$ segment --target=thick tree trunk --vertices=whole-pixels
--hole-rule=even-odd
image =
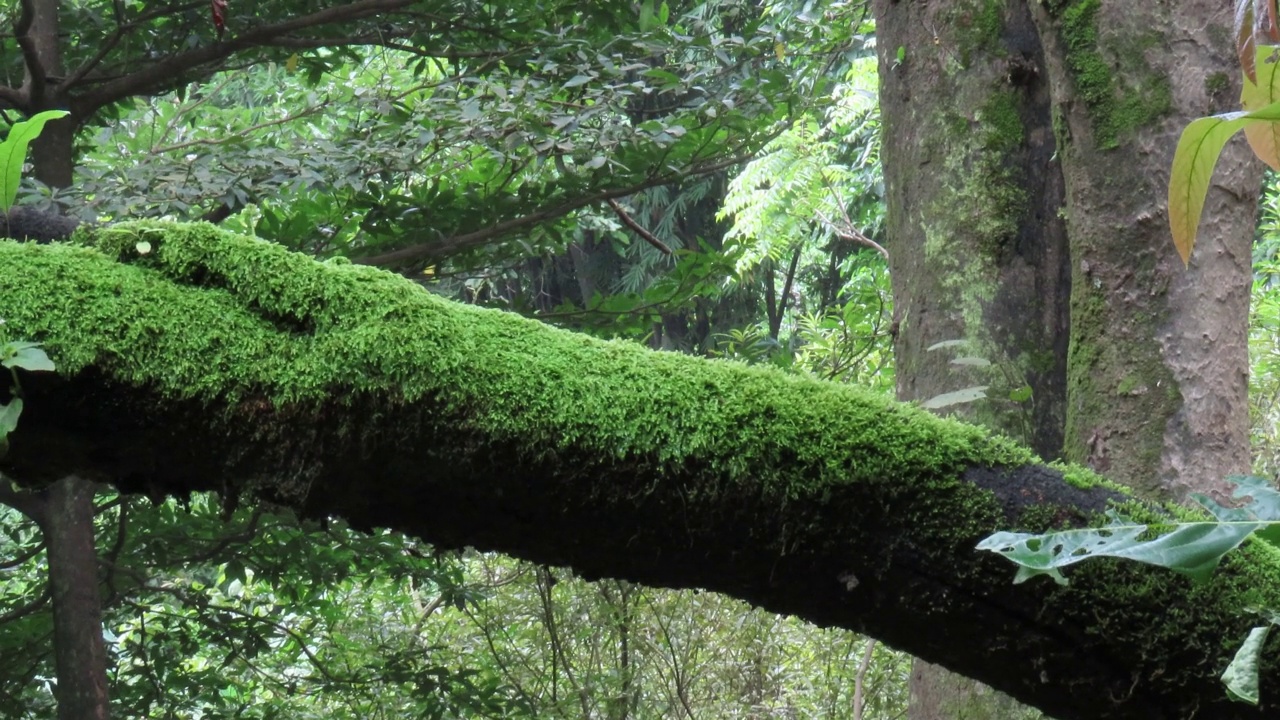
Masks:
[[[59,33],[59,18],[60,2],[56,0],[30,0],[23,3],[22,18],[30,21],[24,36],[31,53],[24,53],[26,71],[22,91],[27,100],[25,112],[33,114],[46,110],[70,107],[62,92],[64,74]],[[52,187],[69,187],[73,181],[74,159],[74,139],[78,120],[70,116],[47,124],[42,134],[31,143],[34,177]]]
[[[31,153],[33,176],[50,187],[63,188],[71,186],[74,179],[75,160],[74,143],[77,130],[77,121],[72,115],[47,123],[39,137],[31,143]]]
[[[1022,2],[884,2],[878,4],[884,166],[888,209],[887,229],[898,331],[895,347],[899,398],[917,401],[975,385],[989,385],[988,400],[961,406],[967,417],[1024,440],[1047,459],[1060,456],[1065,405],[1069,283],[1066,230],[1059,212],[1063,203],[1062,173],[1055,157],[1049,91],[1043,72],[1042,48]],[[959,357],[991,364],[982,368],[952,362]],[[928,348],[950,340],[964,343],[932,351]]]
[[[1052,110],[1043,48],[1023,0],[965,2],[881,2],[876,23],[880,39],[881,107],[885,130],[883,152],[888,208],[888,237],[898,331],[895,352],[899,399],[922,401],[973,386],[987,386],[987,399],[943,409],[1022,439],[1046,459],[1060,457],[1066,408],[1066,372],[1070,278],[1066,226],[1060,214],[1065,193],[1052,130]],[[920,660],[911,674],[911,718],[925,720],[1035,717],[1040,714],[1020,707],[1006,696]]]
[[[1058,125],[1058,142],[1067,189],[1066,215],[1071,243],[1072,294],[1066,455],[1156,498],[1219,487],[1224,476],[1249,470],[1246,339],[1253,235],[1261,164],[1250,160],[1241,140],[1218,163],[1197,250],[1185,271],[1170,241],[1166,203],[1169,170],[1178,133],[1193,118],[1236,108],[1240,73],[1232,46],[1230,5],[1213,0],[1192,0],[1171,5],[1085,0],[1061,3],[1028,3],[1046,45],[1046,64]]]
[[[44,493],[45,511],[41,515],[41,525],[47,547],[54,625],[54,648],[57,677],[56,694],[59,720],[107,720],[109,709],[106,678],[106,656],[103,637],[96,548],[94,541],[94,484],[76,476],[68,476],[52,484]]]
[[[1229,109],[1239,91],[1221,92],[1234,70],[1227,7],[1206,1],[1167,6],[1089,0],[1046,3],[1018,0],[906,3],[887,1],[878,4],[887,180],[896,305],[902,329],[898,339],[899,396],[922,400],[967,385],[992,384],[994,397],[965,415],[1024,438],[1046,457],[1068,456],[1156,498],[1215,487],[1223,475],[1248,469],[1245,343],[1253,214],[1259,172],[1242,163],[1239,151],[1224,159],[1207,214],[1205,238],[1189,272],[1184,272],[1169,240],[1164,192],[1177,131],[1194,117]],[[1010,717],[1001,700],[928,666],[913,672],[913,718]],[[946,367],[955,350],[928,352],[930,345],[955,338],[968,341],[963,350],[1002,367],[994,380]],[[1024,376],[1035,393],[1021,428],[1004,392]],[[1010,273],[1010,254],[1033,271]],[[1067,348],[1067,291],[1070,295],[1070,353]]]

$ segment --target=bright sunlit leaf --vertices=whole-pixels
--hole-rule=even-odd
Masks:
[[[1258,48],[1253,82],[1247,75],[1244,80],[1241,99],[1242,108],[1247,112],[1261,109],[1280,100],[1280,76],[1277,72],[1280,66],[1274,59],[1276,48],[1272,46],[1262,46]],[[1251,148],[1257,157],[1274,169],[1280,170],[1280,124],[1270,123],[1252,123],[1243,128]]]
[[[28,146],[41,132],[47,122],[66,116],[69,112],[60,110],[42,112],[33,116],[27,121],[16,123],[10,128],[8,136],[0,145],[0,211],[6,211],[14,205]]]
[[[1175,152],[1169,187],[1169,220],[1174,244],[1185,265],[1189,262],[1214,167],[1227,141],[1237,132],[1251,124],[1280,122],[1280,102],[1253,111],[1228,113],[1197,119],[1184,129]]]

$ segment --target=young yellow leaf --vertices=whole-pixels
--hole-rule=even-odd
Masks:
[[[1195,120],[1184,129],[1175,152],[1169,186],[1169,219],[1174,244],[1184,263],[1188,264],[1214,167],[1226,143],[1235,133],[1251,124],[1262,122],[1280,122],[1280,102],[1253,111],[1228,113]]]
[[[1273,46],[1262,46],[1257,49],[1254,77],[1256,81],[1251,81],[1247,74],[1244,80],[1241,101],[1242,108],[1246,111],[1258,110],[1280,100],[1280,76],[1277,72],[1280,66],[1272,57],[1277,49]],[[1244,130],[1250,146],[1256,156],[1275,170],[1280,170],[1280,124],[1268,123],[1250,123]]]
[[[1257,157],[1275,170],[1280,170],[1280,124],[1270,123],[1249,123],[1244,129],[1250,148]],[[1262,86],[1249,83],[1246,77],[1240,105],[1247,111],[1259,109],[1276,101],[1273,92]],[[1258,75],[1262,76],[1269,75],[1274,77],[1274,64]]]

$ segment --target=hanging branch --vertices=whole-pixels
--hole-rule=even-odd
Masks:
[[[669,256],[673,254],[672,250],[665,244],[631,217],[620,205],[616,200],[609,198],[607,203],[614,211],[623,223],[647,242],[664,254]]]

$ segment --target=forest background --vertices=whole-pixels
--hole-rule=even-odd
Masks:
[[[879,79],[914,61],[916,49],[879,47],[870,8],[860,3],[645,3],[587,10],[553,3],[486,5],[442,15],[415,3],[283,3],[266,18],[224,3],[171,4],[20,2],[0,12],[7,87],[8,123],[31,111],[65,106],[73,116],[38,142],[20,202],[100,222],[134,218],[205,219],[322,259],[340,256],[393,269],[446,297],[530,315],[575,330],[664,350],[777,366],[787,371],[906,396],[892,356],[904,310],[895,313],[888,265],[896,249],[885,217]],[[876,717],[906,716],[910,660],[867,638],[779,617],[715,594],[656,590],[613,579],[589,583],[566,571],[472,552],[442,552],[398,534],[303,522],[264,502],[235,507],[207,495],[153,502],[103,488],[94,500],[112,707],[123,717]],[[22,510],[21,491],[6,486],[0,518],[0,696],[25,719],[54,715],[52,624],[44,534]],[[1030,442],[1045,442],[1033,414],[1042,397],[1019,360],[961,334],[935,337],[919,357],[936,358],[941,387],[914,393],[925,407],[985,420]],[[1254,279],[1249,344],[1253,472],[1274,477],[1280,447],[1274,431],[1280,396],[1280,261],[1280,189],[1267,181],[1252,257]],[[961,28],[1009,19],[980,3],[948,20]],[[966,65],[977,48],[935,37],[939,62]],[[16,41],[43,22],[58,42],[44,48]],[[997,182],[983,202],[1010,204]]]

